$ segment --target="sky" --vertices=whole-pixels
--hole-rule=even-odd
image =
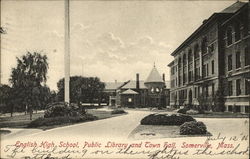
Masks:
[[[236,1],[78,1],[70,0],[70,60],[71,66],[70,71],[71,75],[92,76],[97,76],[104,82],[113,82],[116,80],[120,82],[135,79],[136,73],[140,73],[140,80],[145,80],[150,72],[155,62],[156,67],[160,73],[166,73],[166,81],[170,78],[170,70],[167,65],[173,60],[171,53],[191,34],[202,24],[202,21],[210,16],[215,12],[219,12]],[[1,36],[1,43],[2,62],[1,66],[2,72],[1,78],[3,84],[9,84],[11,68],[16,67],[16,57],[20,57],[28,52],[39,52],[44,55],[48,56],[49,67],[47,85],[53,90],[57,90],[57,82],[64,77],[64,1],[57,0],[55,1],[25,1],[3,0],[1,8],[1,26],[5,29],[7,33]]]

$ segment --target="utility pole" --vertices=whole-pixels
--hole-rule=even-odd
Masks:
[[[70,90],[69,86],[70,80],[70,19],[69,8],[70,8],[69,4],[69,0],[65,0],[65,46],[64,44],[65,50],[64,58],[65,70],[65,78],[64,85],[65,83],[64,97],[64,101],[68,103],[70,103]]]
[[[2,81],[2,68],[1,55],[2,57],[1,50],[1,35],[3,32],[2,33],[1,20],[1,0],[0,1],[0,87],[2,83],[1,79]]]

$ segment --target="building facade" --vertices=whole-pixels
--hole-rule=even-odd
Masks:
[[[139,75],[140,74],[136,74],[136,80],[130,80],[123,83],[119,83],[116,85],[110,83],[106,84],[105,92],[109,92],[110,106],[123,107],[132,107],[130,108],[139,107],[151,107],[164,108],[169,105],[170,98],[169,91],[168,82],[165,81],[165,76],[163,73],[162,77],[157,70],[155,66],[154,66],[150,73],[148,77],[145,81],[140,80]]]
[[[168,65],[171,69],[170,78],[171,87],[170,92],[170,106],[177,107],[185,105],[193,105],[197,106],[203,104],[205,110],[215,109],[215,111],[220,111],[222,110],[240,112],[249,112],[249,84],[248,80],[250,71],[248,60],[249,62],[249,3],[237,2],[220,12],[212,14],[208,19],[204,20],[202,25],[191,34],[171,55],[174,56],[174,60]],[[216,109],[213,105],[217,105]]]

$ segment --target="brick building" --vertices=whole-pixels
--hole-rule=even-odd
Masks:
[[[250,66],[249,62],[250,58],[249,47],[250,42],[249,37],[249,32],[250,24],[249,19],[250,15],[249,8],[249,3],[237,2],[220,12],[212,14],[209,18],[204,20],[201,26],[192,33],[171,55],[174,56],[174,60],[168,65],[171,69],[170,78],[171,83],[170,96],[170,105],[176,107],[184,105],[200,105],[199,100],[203,96],[206,100],[205,109],[210,110],[215,104],[215,102],[219,100],[219,106],[221,110],[240,112],[249,112],[250,89],[248,80],[250,76]]]
[[[136,80],[131,80],[121,83],[107,83],[106,86],[105,91],[109,93],[110,97],[109,97],[111,106],[132,107],[164,107],[169,106],[169,91],[168,82],[165,81],[165,76],[163,73],[162,77],[157,70],[155,66],[154,66],[145,82],[139,79],[139,74],[136,74]]]

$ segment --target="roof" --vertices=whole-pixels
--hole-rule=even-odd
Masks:
[[[145,82],[145,83],[156,82],[162,82],[163,83],[164,82],[161,76],[157,70],[155,66],[154,66],[149,75]]]
[[[130,89],[127,90],[121,93],[122,94],[139,94],[137,92]]]
[[[174,60],[172,61],[168,64],[169,67],[173,65],[174,65]]]
[[[134,80],[130,80],[128,83],[121,87],[123,89],[136,89],[136,81]],[[139,85],[140,89],[146,89],[146,86],[144,85],[144,81],[139,81]]]
[[[113,90],[114,88],[114,90],[121,86],[121,85],[125,83],[123,82],[105,82],[105,90]]]
[[[221,11],[221,13],[235,13],[236,12],[246,4],[248,3],[244,2],[236,1],[238,2],[236,2],[230,6]]]

